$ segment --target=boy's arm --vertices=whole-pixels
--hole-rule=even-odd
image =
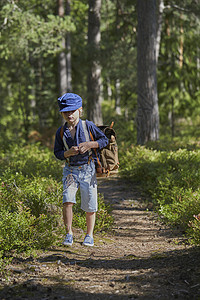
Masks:
[[[64,145],[60,135],[61,126],[57,131],[56,133],[54,145],[54,155],[55,155],[57,159],[61,160],[65,160],[64,153],[65,152],[64,149]]]
[[[90,134],[90,138],[97,142],[98,143],[98,147],[91,147],[94,148],[99,148],[100,150],[108,145],[109,141],[107,137],[105,135],[93,122],[89,121],[87,121],[88,127]]]

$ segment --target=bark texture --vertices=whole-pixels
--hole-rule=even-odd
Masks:
[[[87,99],[87,115],[88,119],[99,125],[103,124],[102,123],[101,98],[100,97],[100,86],[101,68],[99,60],[100,50],[99,52],[101,36],[100,31],[100,18],[101,0],[90,0],[89,3],[88,29],[88,64],[89,68],[88,71],[87,90],[88,94]]]
[[[68,32],[66,38],[66,47],[67,53],[66,58],[67,76],[67,90],[68,92],[72,92],[72,75],[71,58],[71,39],[70,32]],[[71,9],[70,4],[70,0],[67,0],[66,3],[66,15],[69,16],[70,14]]]
[[[66,55],[66,42],[64,37],[62,40],[62,46],[63,50],[59,55],[58,61],[59,77],[59,89],[60,95],[62,95],[67,92],[67,72]],[[60,17],[64,17],[64,0],[58,0],[58,14]]]
[[[159,139],[159,112],[158,107],[157,84],[157,78],[156,71],[157,67],[156,58],[156,49],[157,31],[156,27],[157,23],[156,16],[156,0],[137,0],[138,18],[138,32],[137,55],[137,64],[138,86],[138,97],[137,120],[137,144],[143,145],[149,141],[155,141]]]

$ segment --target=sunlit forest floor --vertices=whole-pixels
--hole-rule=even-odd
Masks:
[[[107,235],[95,234],[95,247],[89,248],[82,246],[84,232],[76,229],[75,241],[72,247],[63,247],[60,240],[60,246],[48,249],[44,252],[35,254],[32,258],[18,257],[12,261],[12,265],[8,265],[8,278],[1,282],[0,299],[44,299],[48,300],[59,299],[165,299],[200,299],[200,262],[198,248],[187,245],[183,235],[178,230],[167,228],[153,211],[138,187],[132,186],[118,177],[112,177],[108,179],[99,179],[99,192],[103,193],[105,200],[112,205],[115,222],[111,232]]]

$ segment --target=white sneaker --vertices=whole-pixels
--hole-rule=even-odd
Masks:
[[[73,235],[71,234],[67,234],[63,242],[63,245],[67,246],[71,246],[73,243]]]

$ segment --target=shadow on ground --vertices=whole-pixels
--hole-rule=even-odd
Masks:
[[[61,268],[66,269],[66,274],[69,270],[79,274],[77,277],[63,276],[63,273],[55,275],[48,274],[48,285],[45,285],[45,276],[36,273],[31,279],[24,280],[22,284],[16,284],[8,285],[0,291],[0,299],[11,299],[15,300],[20,299],[47,299],[51,300],[56,299],[149,299],[200,299],[200,269],[199,248],[192,248],[186,250],[166,252],[162,253],[154,253],[150,258],[142,258],[131,255],[118,259],[113,258],[107,259],[100,255],[88,257],[88,255],[73,253],[73,251],[58,250],[52,255],[48,255],[40,258],[35,262],[43,265],[51,263],[57,265],[58,260]],[[103,284],[106,288],[100,292],[96,292],[92,290],[92,286],[100,285]],[[78,282],[82,285],[88,286],[88,292],[81,291]],[[68,258],[69,254],[74,254],[80,258]],[[91,279],[91,271],[93,277],[96,276],[96,281]]]

